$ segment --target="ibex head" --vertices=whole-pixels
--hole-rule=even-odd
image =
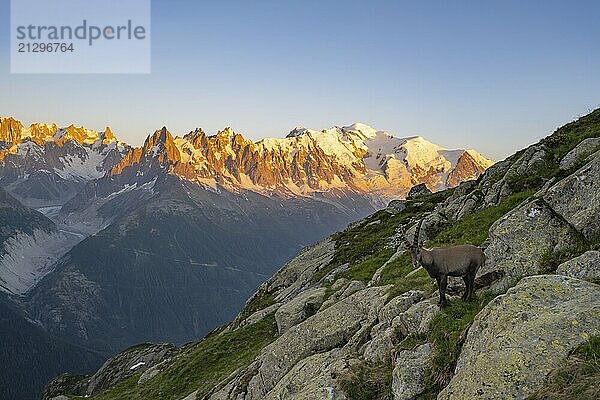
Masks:
[[[417,226],[415,232],[414,237],[412,242],[407,239],[406,233],[402,225],[399,226],[398,231],[400,233],[400,237],[407,248],[411,257],[414,267],[418,268],[421,260],[421,256],[422,246],[419,242],[420,232],[423,221],[422,219]]]

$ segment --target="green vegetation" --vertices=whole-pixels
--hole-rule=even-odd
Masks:
[[[395,284],[406,277],[407,275],[411,273],[414,269],[410,255],[406,251],[397,258],[386,267],[382,272],[380,280],[380,284],[384,285],[389,284]]]
[[[594,137],[600,137],[600,109],[596,109],[590,113],[570,123],[565,125],[558,129],[551,135],[539,141],[549,148],[555,160],[559,160],[584,139]]]
[[[399,344],[395,346],[396,351],[408,350],[412,350],[421,345],[427,343],[427,336],[428,335],[424,334],[415,333],[405,337]]]
[[[165,399],[179,399],[198,389],[199,398],[205,394],[216,385],[237,369],[248,365],[260,351],[264,347],[275,339],[277,332],[277,327],[273,314],[254,324],[244,327],[234,331],[218,335],[212,335],[197,343],[188,345],[185,351],[180,353],[164,371],[141,386],[136,385],[139,375],[125,380],[107,391],[94,397],[99,400],[126,399],[130,400]]]
[[[435,205],[444,200],[451,195],[452,190],[445,191],[421,197],[416,200],[409,200],[405,209],[401,212],[397,214],[391,214],[385,211],[378,212],[367,218],[363,224],[346,230],[336,234],[333,237],[336,243],[336,252],[331,264],[336,266],[348,262],[348,263],[359,262],[377,254],[387,246],[389,238],[393,236],[397,228],[402,224],[412,219],[417,219],[434,209]]]
[[[312,281],[317,282],[336,268],[346,263],[350,265],[349,269],[339,274],[339,276],[366,281],[370,280],[374,272],[385,263],[394,252],[389,246],[389,239],[394,235],[396,230],[400,225],[412,220],[417,220],[433,210],[436,204],[443,201],[451,195],[454,190],[446,190],[407,201],[406,208],[397,214],[391,214],[384,210],[374,213],[359,224],[351,226],[345,230],[331,236],[335,242],[335,254],[331,262],[313,276]]]
[[[339,377],[340,384],[344,392],[350,400],[391,400],[392,397],[390,389],[392,385],[392,375],[393,367],[391,361],[385,363],[373,364],[363,362],[357,365],[350,366],[350,372],[343,376]]]
[[[512,190],[516,192],[521,191],[540,188],[545,181],[554,177],[559,179],[568,175],[582,165],[583,160],[579,160],[571,170],[562,172],[559,168],[559,163],[560,159],[580,143],[583,139],[594,137],[600,137],[600,108],[589,114],[559,128],[551,135],[541,140],[539,143],[545,146],[547,150],[546,156],[542,163],[533,171],[529,171],[525,174],[512,177],[508,182]],[[521,155],[524,151],[521,151],[512,156],[516,158]]]
[[[540,262],[541,272],[549,274],[555,273],[559,265],[575,257],[577,257],[587,251],[592,249],[592,248],[582,235],[575,231],[573,236],[574,240],[574,243],[567,247],[556,251],[552,250],[546,252],[542,254]]]
[[[473,302],[453,301],[435,317],[430,326],[429,335],[412,335],[405,338],[397,345],[397,350],[412,349],[426,341],[432,342],[434,351],[431,370],[426,377],[427,390],[419,398],[432,400],[449,381],[453,373],[467,330],[473,321],[476,314],[494,297],[490,294],[484,294]],[[456,221],[452,221],[427,244],[446,245],[469,243],[479,245],[487,239],[489,227],[499,218],[520,204],[532,195],[532,191],[524,191],[508,197],[500,205],[486,208]],[[353,369],[352,374],[341,379],[342,387],[351,399],[385,399],[390,396],[388,376],[382,372],[392,369],[386,364],[373,365],[363,363]],[[415,270],[409,255],[405,253],[390,263],[382,272],[380,285],[394,284],[389,297],[396,296],[413,289],[425,290],[427,296],[435,291],[436,285],[424,269]],[[356,264],[356,269],[366,266],[364,274],[370,277],[378,265],[382,265],[390,252],[386,252],[383,257],[373,256],[368,260]],[[402,211],[396,218],[403,222],[408,219]],[[395,228],[387,233],[388,237],[394,234]],[[361,276],[356,271],[351,276]],[[356,231],[355,236],[361,236]],[[376,225],[381,226],[382,222]]]
[[[369,280],[376,269],[385,263],[394,252],[385,246],[399,225],[422,217],[425,209],[433,209],[435,201],[443,201],[450,193],[441,193],[437,197],[421,198],[422,203],[417,207],[407,208],[396,215],[386,215],[381,211],[360,224],[336,235],[336,255],[331,264],[338,265],[343,262],[350,262],[350,269],[339,275],[354,279]],[[397,350],[412,349],[426,341],[432,343],[433,349],[432,367],[426,378],[426,392],[421,395],[419,399],[434,399],[442,388],[446,386],[452,376],[467,331],[477,314],[494,296],[486,293],[473,302],[453,301],[435,317],[430,326],[430,332],[426,335],[412,335],[405,338],[396,346]],[[487,238],[489,229],[493,223],[533,195],[533,190],[524,190],[507,197],[498,205],[485,208],[458,220],[448,222],[427,244],[431,246],[444,246],[469,243],[480,246]],[[354,367],[351,374],[340,379],[343,388],[351,399],[385,399],[390,397],[391,366],[387,364],[370,365],[366,362]],[[379,285],[393,284],[389,297],[394,297],[413,289],[423,290],[427,296],[432,294],[437,287],[424,269],[415,270],[409,255],[404,253],[388,264],[382,272]],[[361,260],[352,264],[353,257]],[[390,370],[389,375],[383,372]]]
[[[496,295],[485,293],[480,295],[471,302],[465,302],[461,300],[450,301],[448,306],[436,315],[429,326],[428,341],[433,344],[432,367],[426,377],[426,391],[425,398],[435,395],[448,384],[453,374],[468,329],[471,325],[475,317]]]
[[[461,300],[450,301],[448,306],[438,313],[432,321],[427,334],[415,334],[407,336],[395,347],[396,351],[411,350],[426,342],[432,343],[433,347],[432,365],[426,376],[426,391],[417,398],[422,400],[435,399],[442,388],[446,386],[452,377],[467,332],[476,315],[496,296],[490,293],[484,293],[471,302],[465,302]],[[363,362],[352,367],[350,373],[338,379],[344,391],[351,400],[370,399],[391,399],[391,374],[393,367],[390,360],[384,363],[374,364]]]
[[[264,290],[256,295],[245,305],[240,314],[240,320],[242,321],[251,315],[255,312],[261,310],[270,306],[275,303],[275,293],[273,292],[269,293]]]
[[[487,239],[489,229],[493,223],[532,195],[532,191],[526,191],[513,194],[505,199],[498,205],[485,208],[458,220],[449,222],[435,237],[426,244],[429,246],[446,246],[466,243],[480,245]],[[427,296],[435,291],[436,287],[433,281],[424,269],[414,270],[410,256],[405,253],[389,264],[382,272],[380,284],[393,284],[394,288],[390,292],[390,296],[394,297],[412,289],[424,290]]]
[[[562,263],[579,256],[589,250],[596,250],[600,245],[600,236],[587,240],[584,235],[571,226],[570,235],[571,243],[566,247],[562,248],[559,250],[551,250],[546,252],[542,255],[540,260],[541,272],[546,273],[555,273],[559,265]],[[555,213],[555,218],[563,220],[566,224],[570,224],[559,214]],[[547,208],[551,210],[551,206]]]
[[[404,253],[392,262],[383,270],[379,284],[383,285],[390,284],[394,285],[388,294],[391,299],[410,290],[423,290],[427,296],[434,292],[437,288],[434,282],[423,268],[415,270],[411,258],[407,253]]]
[[[258,352],[275,338],[277,331],[273,315],[258,323],[226,334],[212,335],[201,342],[194,344],[162,373],[141,387],[136,387],[138,376],[126,380],[97,399],[127,398],[132,400],[157,398],[172,399],[180,398],[197,389],[200,397],[236,369],[248,365]],[[476,245],[482,245],[488,237],[489,229],[494,222],[529,198],[551,178],[560,179],[583,164],[583,156],[570,171],[561,171],[558,166],[559,160],[585,138],[600,136],[600,109],[561,128],[540,142],[547,148],[546,156],[535,169],[509,179],[508,183],[513,193],[496,206],[487,207],[457,220],[449,221],[437,232],[427,232],[432,237],[427,246],[445,246],[470,243]],[[369,281],[376,270],[386,263],[395,252],[389,243],[399,226],[419,220],[452,194],[452,189],[406,201],[406,209],[394,215],[384,210],[373,214],[361,222],[333,235],[335,253],[331,262],[312,277],[312,283],[316,283],[340,266],[347,263],[349,268],[336,274],[335,278],[343,277],[352,280]],[[473,302],[454,300],[433,318],[427,334],[415,334],[404,338],[396,346],[397,351],[413,348],[428,341],[433,347],[432,365],[426,376],[426,390],[418,399],[435,399],[440,390],[447,385],[453,374],[467,332],[475,317],[495,296],[490,293],[480,293]],[[595,338],[572,354],[567,363],[549,376],[543,390],[538,391],[531,399],[583,399],[600,397],[597,382],[600,377],[600,338]],[[349,399],[391,400],[392,364],[389,360],[378,364],[362,362],[349,366],[349,372],[337,378]],[[381,274],[380,285],[392,284],[390,298],[413,289],[423,290],[427,296],[435,291],[436,285],[423,269],[415,270],[409,255],[404,253],[387,265]],[[591,244],[575,234],[573,245],[563,250],[546,254],[541,258],[544,271],[551,272],[562,262],[592,248],[598,248],[598,240]],[[263,292],[256,296],[242,311],[243,318],[274,303],[274,293]],[[483,194],[479,188],[469,193],[481,204]],[[333,294],[332,282],[323,282],[327,298]],[[304,312],[310,316],[318,310],[308,305]],[[525,152],[521,151],[510,158],[514,160]]]
[[[462,244],[467,244],[480,245],[487,239],[489,230],[492,224],[504,215],[519,205],[534,193],[530,190],[516,193],[506,198],[498,206],[491,206],[464,217],[456,221],[452,221],[427,244],[430,246],[444,246]]]
[[[600,398],[600,350],[600,337],[593,337],[586,343],[575,350],[561,366],[559,366],[548,375],[540,388],[527,399],[534,400],[591,400]]]
[[[336,278],[343,277],[352,280],[357,280],[367,282],[371,279],[373,275],[384,263],[388,261],[395,252],[392,248],[384,248],[378,253],[358,263],[352,263],[347,271],[342,272],[337,275]]]
[[[349,367],[349,372],[339,377],[338,380],[344,392],[350,400],[391,400],[393,396],[391,394],[393,365],[391,357],[384,362],[378,363],[371,363],[364,361]],[[405,337],[396,347],[396,351],[407,350],[411,350],[427,341],[427,335],[415,334]]]

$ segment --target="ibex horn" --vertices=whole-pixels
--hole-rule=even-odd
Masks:
[[[402,225],[400,225],[397,230],[400,234],[402,240],[408,249],[410,249],[411,245],[409,240],[407,239],[405,231]]]
[[[419,240],[421,228],[423,221],[422,219],[417,226],[415,232],[414,238],[413,241],[413,247],[418,247],[419,245]]]

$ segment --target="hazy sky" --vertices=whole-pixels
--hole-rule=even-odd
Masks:
[[[228,125],[252,139],[284,135],[297,125],[318,129],[360,121],[402,137],[417,134],[446,147],[471,147],[497,160],[550,133],[560,125],[600,105],[599,1],[332,1],[190,1],[176,0],[152,1],[152,73],[148,75],[11,75],[9,59],[9,0],[0,0],[0,116],[14,116],[24,122],[56,122],[61,126],[72,123],[100,130],[108,124],[121,139],[138,146],[149,133],[164,125],[179,136],[199,126],[212,133]]]

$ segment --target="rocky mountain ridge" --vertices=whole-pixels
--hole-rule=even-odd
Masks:
[[[455,186],[465,180],[477,178],[492,162],[473,150],[447,150],[426,140],[420,136],[400,138],[360,123],[316,131],[304,128],[295,128],[284,138],[267,138],[254,143],[228,127],[214,135],[208,135],[201,129],[197,129],[182,137],[175,137],[164,127],[148,137],[141,147],[132,148],[116,139],[110,128],[99,132],[71,125],[61,129],[55,124],[33,124],[27,128],[19,121],[12,118],[0,118],[0,161],[4,170],[12,166],[22,169],[21,173],[5,173],[3,185],[14,195],[22,194],[21,198],[26,204],[35,203],[26,196],[26,190],[18,188],[19,179],[32,179],[33,167],[41,168],[39,161],[41,157],[54,160],[56,165],[47,165],[41,172],[58,175],[51,178],[78,181],[100,178],[108,172],[113,176],[136,164],[157,162],[176,176],[212,187],[221,186],[231,190],[252,190],[257,192],[296,196],[333,190],[348,190],[386,198],[404,197],[412,186],[423,183],[435,191]],[[67,145],[69,154],[59,150]]]
[[[448,151],[419,137],[400,139],[362,124],[334,128],[319,132],[297,127],[285,139],[267,139],[254,143],[228,128],[211,137],[198,129],[182,137],[173,137],[166,127],[149,136],[141,147],[133,148],[117,139],[109,127],[100,132],[72,125],[61,129],[55,124],[33,124],[27,127],[14,118],[0,118],[0,186],[25,205],[36,209],[53,220],[57,228],[52,236],[41,234],[15,237],[0,256],[0,276],[24,283],[9,288],[10,292],[23,294],[52,269],[52,264],[82,240],[99,232],[158,193],[157,181],[163,181],[165,173],[216,192],[223,190],[242,195],[246,191],[286,198],[306,197],[337,207],[343,212],[361,217],[380,207],[391,197],[404,197],[414,182],[422,182],[435,190],[454,186],[464,180],[475,178],[492,163],[472,150]],[[19,271],[39,271],[33,276],[19,276]]]
[[[360,124],[318,132],[298,128],[284,139],[268,139],[255,143],[228,129],[210,137],[199,130],[182,137],[174,137],[164,128],[149,136],[142,147],[133,148],[117,140],[109,127],[103,133],[76,126],[61,128],[54,124],[34,124],[27,128],[13,118],[0,118],[0,187],[5,188],[10,211],[25,221],[31,213],[49,226],[6,230],[0,254],[0,290],[21,312],[4,311],[32,331],[29,337],[44,343],[63,343],[70,363],[60,364],[62,355],[51,352],[63,345],[45,347],[29,342],[30,347],[40,349],[44,374],[55,373],[58,364],[68,369],[85,365],[88,370],[101,359],[140,341],[170,341],[180,344],[203,335],[233,317],[254,289],[301,248],[376,210],[386,196],[402,196],[413,180],[426,181],[434,190],[477,175],[490,163],[473,151],[447,151],[418,137],[399,139]],[[10,382],[14,367],[30,368],[34,361],[26,358],[0,368],[0,378]],[[44,377],[36,378],[36,387],[23,385],[14,379],[12,391],[31,397]],[[11,330],[6,338],[7,346],[26,343]],[[85,349],[86,360],[76,364],[71,356],[78,348]],[[3,223],[10,220],[12,213],[3,215]]]
[[[55,124],[33,124],[29,127],[24,127],[21,122],[12,118],[0,118],[0,185],[24,204],[51,214],[72,197],[89,181],[104,176],[122,157],[130,147],[117,140],[108,126],[103,133],[72,125],[61,129]]]
[[[142,147],[133,149],[110,171],[111,175],[120,174],[125,168],[140,164],[150,164],[155,160],[160,165],[168,165],[169,172],[184,179],[197,182],[214,188],[220,186],[230,190],[250,190],[266,194],[273,193],[289,196],[299,196],[334,190],[344,190],[388,198],[405,197],[409,189],[416,184],[424,183],[433,191],[455,186],[462,181],[477,177],[493,163],[473,150],[447,150],[420,137],[397,138],[386,132],[376,130],[363,124],[355,124],[345,127],[335,127],[318,132],[304,128],[296,128],[284,139],[269,138],[254,142],[227,128],[210,137],[199,128],[182,137],[173,137],[165,127],[147,138]]]
[[[600,179],[600,110],[595,111],[488,169],[477,181],[464,183],[453,189],[398,202],[303,250],[260,287],[233,322],[167,356],[150,359],[147,348],[134,347],[118,355],[92,377],[71,377],[77,384],[65,384],[65,376],[48,387],[45,399],[58,399],[63,395],[82,395],[102,399],[305,399],[453,399],[550,398],[579,399],[594,399],[599,395],[597,362],[600,352],[600,280],[598,252],[600,245],[600,203],[596,184]],[[484,246],[488,260],[476,278],[477,299],[470,303],[459,299],[463,282],[459,279],[449,282],[450,305],[441,311],[437,304],[436,286],[423,270],[414,268],[395,231],[402,224],[410,236],[421,219],[427,245],[445,246],[466,243]],[[101,389],[89,385],[108,375],[112,383]],[[570,379],[547,380],[568,366]],[[579,364],[570,361],[575,354]]]

